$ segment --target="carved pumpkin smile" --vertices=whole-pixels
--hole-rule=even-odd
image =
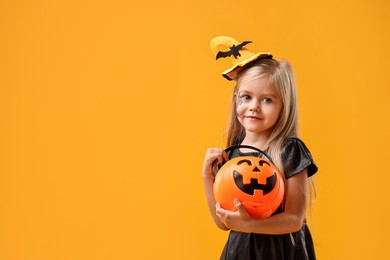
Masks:
[[[242,175],[236,171],[234,171],[234,179],[236,184],[239,189],[248,194],[253,195],[254,195],[255,191],[255,190],[259,190],[263,191],[263,195],[265,195],[272,191],[275,185],[276,181],[276,176],[275,172],[272,176],[266,178],[266,184],[259,184],[257,178],[251,178],[249,184],[244,184],[243,179],[243,175]]]

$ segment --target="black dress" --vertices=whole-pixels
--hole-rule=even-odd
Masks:
[[[221,260],[259,260],[263,259],[270,260],[297,260],[316,259],[313,242],[308,226],[305,222],[300,230],[292,234],[272,235],[249,233],[230,231],[228,239],[221,256]],[[287,140],[282,149],[282,160],[284,164],[284,174],[287,179],[307,168],[308,172],[308,177],[316,173],[318,169],[308,149],[300,139],[296,138],[291,138]],[[243,153],[236,149],[230,155],[231,158],[245,155],[254,155],[254,153]],[[283,209],[280,207],[274,214],[280,213]]]

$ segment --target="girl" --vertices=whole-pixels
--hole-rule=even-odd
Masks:
[[[315,259],[315,254],[312,238],[305,220],[306,204],[309,197],[308,193],[309,177],[316,173],[317,168],[308,149],[298,137],[298,116],[295,80],[292,69],[286,61],[275,60],[271,56],[253,61],[245,65],[238,73],[236,79],[237,83],[233,93],[230,125],[228,129],[227,146],[242,144],[249,145],[261,149],[267,153],[284,176],[286,185],[283,205],[270,217],[265,219],[252,219],[248,214],[239,200],[234,201],[237,211],[233,212],[224,209],[215,201],[213,193],[213,173],[217,165],[224,160],[229,160],[229,156],[220,148],[209,148],[206,153],[202,173],[207,202],[211,214],[216,225],[223,230],[230,230],[228,240],[220,258],[225,260],[237,259],[241,260],[250,259]],[[230,157],[254,154],[246,150],[235,150]]]

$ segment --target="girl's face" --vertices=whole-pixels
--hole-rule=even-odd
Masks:
[[[237,104],[237,115],[239,121],[245,129],[247,134],[252,133],[252,134],[265,135],[269,137],[280,115],[283,105],[281,100],[276,91],[275,87],[269,84],[269,79],[268,75],[263,77],[259,77],[252,79],[244,80],[239,86],[236,100]]]

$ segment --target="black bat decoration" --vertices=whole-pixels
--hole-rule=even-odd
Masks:
[[[230,57],[232,54],[236,60],[238,56],[241,56],[239,52],[244,46],[252,42],[250,41],[245,41],[235,46],[233,43],[233,46],[231,46],[229,51],[225,52],[219,51],[216,56],[216,60],[220,58]]]
[[[244,184],[243,181],[243,176],[236,171],[234,171],[234,179],[236,184],[239,189],[248,194],[253,195],[255,190],[261,190],[263,191],[263,195],[265,195],[273,190],[274,187],[276,182],[276,175],[275,173],[271,176],[266,179],[266,184],[259,184],[257,180],[258,179],[251,178],[251,182],[248,184]]]

